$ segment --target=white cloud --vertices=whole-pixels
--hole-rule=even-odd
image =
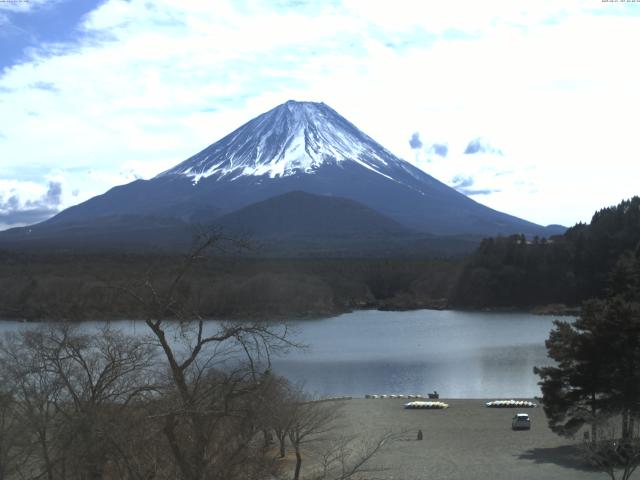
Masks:
[[[63,189],[63,183],[50,179],[45,189],[42,185],[31,182],[21,182],[13,180],[0,180],[0,229],[4,229],[39,222],[48,218],[59,211]]]
[[[0,78],[0,158],[7,170],[0,170],[0,179],[24,165],[41,165],[40,190],[44,189],[54,171],[65,177],[66,192],[79,191],[78,195],[64,194],[63,207],[88,198],[116,184],[149,177],[185,159],[257,115],[288,99],[324,101],[402,158],[416,159],[406,139],[417,130],[425,142],[449,145],[447,158],[417,159],[426,171],[452,186],[454,177],[473,178],[477,188],[500,191],[475,198],[488,205],[541,223],[569,223],[588,219],[594,210],[639,192],[629,179],[640,177],[635,144],[635,117],[640,105],[640,75],[633,62],[639,37],[636,19],[617,6],[575,1],[510,2],[506,1],[435,3],[400,0],[391,4],[358,0],[286,9],[261,2],[208,1],[157,2],[109,0],[89,15],[82,28],[87,37],[78,45],[43,45],[29,62],[14,66]],[[470,138],[487,137],[506,153],[502,159],[495,155],[467,158],[461,154]],[[37,83],[55,86],[55,90],[28,87]],[[29,192],[31,183],[15,187]]]
[[[51,8],[55,6],[55,4],[59,3],[64,0],[5,0],[0,3],[0,12],[4,11],[13,12],[29,12],[29,11],[45,7],[46,8]]]

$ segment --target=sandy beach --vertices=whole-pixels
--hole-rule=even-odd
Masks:
[[[442,400],[450,405],[446,410],[407,410],[402,407],[409,399],[355,399],[344,402],[345,428],[349,433],[372,437],[389,430],[407,430],[405,437],[395,442],[376,457],[375,465],[385,467],[385,471],[372,473],[368,478],[378,478],[400,480],[445,480],[465,479],[518,480],[603,479],[606,475],[589,469],[579,455],[580,438],[565,439],[549,431],[543,408],[507,409],[487,408],[483,399]],[[511,431],[511,419],[516,412],[529,413],[532,423],[531,430]],[[419,428],[425,437],[421,442],[416,439]]]

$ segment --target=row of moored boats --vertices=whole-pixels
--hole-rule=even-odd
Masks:
[[[520,400],[496,400],[485,403],[485,405],[490,408],[532,408],[536,407],[536,404],[530,401]],[[408,402],[403,406],[407,409],[441,409],[448,408],[449,404],[439,401],[414,401],[412,402]]]
[[[521,400],[497,400],[491,401],[486,403],[486,406],[490,408],[533,408],[537,406],[534,402]]]
[[[365,399],[417,399],[428,398],[428,395],[410,394],[405,395],[399,394],[369,394],[365,395]]]
[[[404,405],[404,408],[409,409],[443,409],[448,408],[449,405],[446,403],[438,401],[412,401],[414,402],[409,402]]]

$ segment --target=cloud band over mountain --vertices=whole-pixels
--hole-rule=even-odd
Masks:
[[[503,155],[501,149],[495,147],[482,137],[478,137],[478,138],[471,140],[468,144],[463,154],[472,154],[485,153],[499,155]]]
[[[30,224],[39,222],[45,220],[58,212],[61,204],[62,186],[60,182],[50,181],[46,192],[39,198],[35,200],[22,200],[18,193],[12,192],[7,196],[0,193],[0,223],[8,226]]]
[[[448,152],[448,144],[444,143],[434,143],[426,144],[421,140],[419,132],[414,132],[409,140],[410,147],[414,150],[421,151],[424,146],[424,151],[429,155],[437,155],[443,158],[447,156]]]

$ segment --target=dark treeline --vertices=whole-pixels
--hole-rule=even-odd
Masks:
[[[527,239],[520,235],[485,239],[465,266],[452,296],[452,304],[468,308],[507,307],[524,308],[552,304],[578,305],[587,299],[606,296],[616,277],[624,278],[634,271],[636,276],[640,270],[640,197],[635,197],[616,206],[600,210],[594,215],[590,224],[579,224],[567,230],[566,234],[548,239]]]
[[[202,259],[194,265],[188,279],[181,285],[181,295],[191,303],[191,309],[204,317],[233,318],[269,318],[318,316],[339,313],[361,308],[404,309],[446,306],[462,264],[460,260],[416,258],[300,259],[277,259],[217,256]],[[103,255],[11,253],[0,253],[0,317],[34,320],[47,318],[77,320],[92,319],[143,318],[146,312],[122,291],[151,279],[159,285],[166,285],[175,275],[176,266],[181,264],[183,257],[163,255]]]

